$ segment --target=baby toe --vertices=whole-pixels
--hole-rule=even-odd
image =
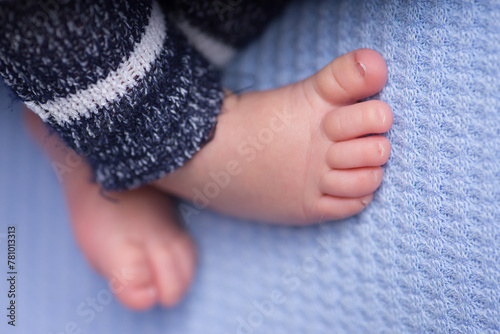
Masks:
[[[329,139],[336,142],[352,139],[370,134],[381,133],[387,132],[392,125],[393,119],[392,109],[384,102],[376,100],[372,100],[339,108],[327,114],[323,119],[323,130]]]
[[[355,215],[364,209],[373,199],[373,193],[359,198],[354,198],[336,197],[328,195],[324,195],[320,197],[315,206],[316,220],[319,221],[335,220],[342,219]]]
[[[154,276],[149,265],[145,250],[143,246],[135,243],[128,242],[115,246],[114,251],[103,255],[108,256],[108,260],[103,262],[105,268],[103,273],[109,280],[109,284],[111,291],[115,294],[116,298],[126,306],[135,310],[144,310],[150,308],[156,303],[157,297],[157,291],[155,287]]]
[[[152,243],[149,247],[150,260],[155,272],[155,279],[160,303],[166,307],[170,307],[178,303],[188,288],[194,274],[195,262],[195,257],[194,246],[188,236],[178,235],[165,242],[161,242]]]
[[[326,162],[330,168],[339,169],[347,169],[363,167],[371,167],[380,166],[386,163],[390,155],[391,145],[388,139],[382,136],[371,136],[369,137],[359,138],[351,140],[335,143],[330,146],[326,154]]]
[[[344,170],[332,170],[324,175],[320,183],[320,189],[324,194],[339,197],[348,197],[352,198],[359,197],[373,193],[379,186],[382,180],[383,172],[381,167],[368,167],[363,168]]]
[[[187,290],[194,276],[197,261],[196,250],[194,243],[190,237],[186,235],[178,237],[172,245],[174,251],[176,252],[178,261],[177,261],[180,272],[182,279],[183,286],[183,290]]]

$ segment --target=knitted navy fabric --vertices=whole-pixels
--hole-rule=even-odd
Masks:
[[[69,146],[87,158],[94,171],[96,179],[105,189],[118,189],[133,188],[156,179],[182,165],[208,140],[213,130],[223,97],[218,72],[200,55],[194,50],[172,24],[167,22],[158,4],[147,1],[120,1],[112,2],[99,0],[91,2],[73,1],[46,9],[43,2],[29,1],[7,3],[0,5],[0,73],[15,92],[58,133]]]
[[[173,1],[165,1],[167,8],[178,17],[179,20],[187,20],[190,24],[229,45],[238,48],[245,46],[249,42],[260,34],[266,27],[268,22],[274,17],[281,12],[285,4],[289,2],[288,0],[256,0],[252,1],[238,0],[225,1],[219,0],[212,1],[196,0],[177,0]]]
[[[93,273],[73,241],[60,188],[49,163],[23,133],[18,105],[13,107],[4,89],[0,99],[0,258],[6,259],[5,235],[7,225],[17,224],[19,231],[19,324],[15,329],[0,321],[0,333],[60,334],[76,323],[82,334],[104,333],[267,334],[465,333],[500,333],[500,62],[500,10],[498,1],[437,1],[361,0],[355,1],[302,0],[293,2],[264,35],[238,56],[226,72],[232,83],[231,88],[267,89],[298,80],[312,74],[337,56],[360,47],[371,47],[381,52],[388,64],[389,80],[379,97],[394,109],[394,125],[387,135],[393,145],[381,187],[366,210],[351,219],[303,228],[280,227],[235,220],[206,211],[191,216],[188,222],[198,248],[199,263],[194,284],[182,304],[172,309],[157,308],[145,313],[130,312],[116,301],[103,298],[109,290],[106,281]],[[78,315],[77,309],[100,296],[101,303],[91,319]],[[6,305],[7,280],[0,281],[0,305]]]
[[[29,101],[35,101],[42,104],[57,97],[64,97],[84,89],[109,75],[111,71],[115,71],[124,58],[128,58],[136,43],[140,41],[150,17],[151,3],[139,2],[122,1],[105,2],[89,5],[81,1],[67,1],[66,5],[46,6],[40,1],[19,1],[4,3],[0,8],[0,19],[2,23],[0,27],[0,67],[2,76],[22,99]]]
[[[204,2],[187,2],[163,3],[169,19],[167,23],[158,3],[149,1],[73,1],[61,3],[50,3],[28,0],[3,4],[0,8],[0,74],[20,98],[55,130],[70,147],[86,157],[94,172],[96,180],[106,189],[115,190],[133,188],[152,181],[181,166],[210,139],[222,101],[222,90],[218,73],[188,42],[177,30],[173,22],[187,35],[189,42],[214,64],[221,66],[235,54],[233,47],[241,47],[263,30],[267,22],[282,8],[285,1],[277,0],[273,5],[248,1],[232,2],[227,17],[223,18],[219,4]]]

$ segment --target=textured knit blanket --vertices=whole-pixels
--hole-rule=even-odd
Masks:
[[[0,107],[0,257],[2,275],[6,274],[7,226],[17,225],[17,320],[15,329],[7,325],[8,281],[0,279],[0,332],[5,333],[212,333],[500,333],[500,3],[496,1],[367,1],[305,1],[292,3],[258,40],[237,57],[226,72],[227,84],[234,89],[265,89],[296,81],[313,73],[338,55],[360,47],[377,49],[387,61],[389,72],[388,84],[378,97],[394,109],[394,126],[387,135],[392,144],[391,158],[385,167],[384,180],[371,205],[359,215],[347,220],[302,228],[278,227],[239,221],[205,211],[192,215],[187,223],[198,244],[200,262],[195,282],[184,303],[171,310],[157,308],[145,313],[133,313],[111,298],[106,282],[91,271],[73,241],[59,184],[47,161],[23,133],[18,105],[11,102],[6,89],[2,88]]]

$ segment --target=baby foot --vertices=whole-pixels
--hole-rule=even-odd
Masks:
[[[386,83],[387,71],[383,58],[375,51],[368,49],[360,49],[337,58],[313,76],[299,82],[273,90],[228,96],[224,102],[214,138],[183,167],[155,182],[155,186],[193,201],[200,208],[209,207],[226,214],[257,220],[290,223],[305,223],[345,218],[361,211],[372,199],[373,193],[381,183],[383,172],[381,166],[389,159],[390,143],[384,136],[372,135],[387,132],[392,124],[392,111],[388,105],[380,101],[356,102],[380,91]]]
[[[68,196],[68,200],[74,232],[77,240],[84,254],[93,267],[110,281],[110,288],[124,305],[137,310],[149,308],[158,302],[164,306],[172,306],[179,302],[189,286],[194,273],[195,261],[194,245],[190,238],[177,222],[174,213],[174,206],[169,199],[153,188],[146,187],[126,192],[107,194],[111,200],[104,198],[97,189],[78,187],[78,197]]]
[[[90,168],[72,151],[66,148],[62,142],[54,135],[49,135],[44,125],[32,112],[28,111],[26,121],[30,132],[44,148],[53,161],[53,167],[65,165],[68,170],[60,169],[65,192],[75,236],[85,256],[92,266],[109,280],[109,287],[120,302],[133,309],[140,310],[149,308],[158,302],[165,306],[171,306],[177,303],[187,290],[194,274],[195,262],[195,249],[192,240],[177,222],[173,202],[162,193],[151,187],[145,187],[121,193],[102,193],[99,186],[91,182]]]

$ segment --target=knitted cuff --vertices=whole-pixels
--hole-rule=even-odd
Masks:
[[[216,66],[221,67],[231,59],[238,49],[242,48],[257,37],[274,17],[279,14],[289,1],[285,0],[216,0],[212,1],[200,0],[171,0],[163,1],[170,18],[187,37],[189,41],[199,52]]]
[[[218,74],[213,67],[189,46],[185,38],[170,24],[166,22],[162,11],[156,3],[99,0],[91,2],[73,1],[56,13],[57,17],[40,23],[19,20],[0,9],[0,21],[5,22],[4,28],[0,28],[0,50],[0,73],[17,94],[61,136],[64,141],[78,153],[85,156],[94,170],[96,181],[109,190],[130,189],[152,181],[181,166],[209,139],[224,97]],[[86,9],[93,11],[87,15],[79,14]]]

